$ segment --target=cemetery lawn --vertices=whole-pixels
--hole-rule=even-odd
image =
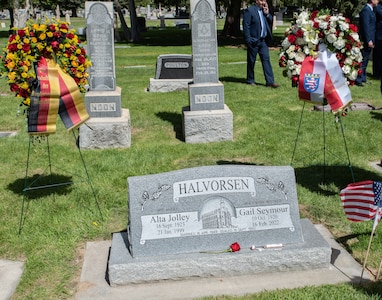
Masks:
[[[125,149],[85,150],[81,152],[94,187],[103,220],[100,215],[83,167],[72,133],[65,130],[61,120],[57,120],[57,133],[49,136],[49,143],[53,180],[74,181],[73,185],[27,193],[22,221],[21,212],[29,141],[22,107],[20,116],[16,116],[20,101],[11,93],[5,79],[0,79],[0,131],[17,131],[17,135],[0,139],[0,210],[2,221],[0,228],[0,259],[25,261],[25,269],[13,299],[74,299],[78,286],[86,241],[111,240],[111,233],[127,230],[127,180],[129,176],[144,175],[206,165],[237,164],[260,165],[294,165],[301,217],[326,226],[337,240],[363,265],[373,222],[350,223],[345,217],[339,195],[340,190],[353,181],[352,172],[356,181],[369,180],[382,181],[382,171],[377,166],[382,156],[382,105],[379,81],[372,79],[366,87],[350,87],[354,102],[370,104],[376,110],[350,110],[338,123],[330,112],[313,111],[313,105],[300,101],[297,92],[278,66],[279,48],[272,48],[271,57],[276,80],[282,86],[277,89],[266,88],[260,62],[256,67],[256,79],[258,87],[245,85],[246,63],[246,52],[242,39],[219,38],[219,75],[225,91],[225,102],[234,114],[234,141],[200,144],[186,144],[182,138],[182,107],[188,105],[188,92],[152,93],[146,91],[150,78],[155,76],[156,58],[162,54],[191,54],[190,31],[171,28],[164,30],[155,29],[142,33],[142,43],[115,43],[115,54],[117,85],[122,88],[122,107],[130,110],[132,130],[132,146]],[[366,286],[342,284],[267,292],[239,297],[206,297],[208,299],[381,299],[382,285],[380,281]],[[46,139],[36,139],[30,148],[29,169],[30,178],[49,174]],[[377,228],[372,244],[367,265],[369,271],[375,275],[382,257],[382,227]],[[286,27],[280,27],[275,31],[276,41],[280,41]],[[7,42],[6,33],[0,39],[0,49],[4,48]]]

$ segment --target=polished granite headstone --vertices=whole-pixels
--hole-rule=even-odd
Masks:
[[[165,54],[163,55],[159,55],[157,59],[156,70],[156,79],[192,79],[193,77],[192,56],[184,54]]]
[[[111,285],[146,282],[164,279],[179,279],[193,277],[225,276],[326,267],[330,262],[330,248],[308,220],[301,223],[299,213],[294,171],[292,167],[286,166],[268,167],[258,166],[227,165],[198,167],[158,174],[128,177],[128,232],[114,233],[108,268]],[[233,253],[226,252],[235,241],[241,245],[241,251]]]
[[[193,74],[192,56],[185,54],[164,54],[158,56],[156,66],[155,78],[150,78],[149,86],[148,87],[148,91],[153,92],[169,92],[187,90],[190,82],[192,82]]]

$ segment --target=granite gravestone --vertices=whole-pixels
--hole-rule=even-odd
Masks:
[[[156,66],[156,71],[155,78],[150,78],[148,90],[151,92],[168,92],[184,90],[188,90],[188,85],[192,80],[193,74],[192,59],[192,55],[180,54],[167,54],[158,56]]]
[[[84,149],[101,148],[106,148],[129,147],[131,143],[130,115],[128,109],[121,109],[121,88],[116,86],[114,55],[114,11],[112,2],[98,2],[86,1],[85,5],[87,48],[87,52],[93,65],[89,68],[89,80],[90,86],[88,91],[85,96],[85,102],[88,113],[91,118],[85,125],[80,127],[80,147]]]
[[[156,79],[193,79],[192,57],[191,55],[181,54],[167,54],[165,55],[161,55],[157,58],[156,71]]]
[[[90,6],[86,9],[87,19],[86,17],[87,25],[88,53],[91,58],[92,64],[89,71],[90,77],[90,90],[97,90],[104,91],[115,90],[115,78],[114,55],[114,32],[113,11],[109,10],[112,5],[99,2],[88,2]]]
[[[291,167],[232,166],[213,166],[194,168],[158,174],[128,178],[128,190],[129,222],[127,232],[114,234],[112,244],[108,269],[111,285],[153,281],[164,279],[177,279],[193,277],[228,276],[323,267],[327,267],[330,262],[330,247],[309,222],[300,220],[295,182],[294,171]],[[223,253],[233,242],[239,242],[241,250],[233,254]],[[274,247],[281,251],[273,251]]]
[[[219,81],[218,70],[218,62],[215,2],[211,0],[191,0],[191,18],[192,40],[193,62],[193,81],[189,86],[189,99],[190,105],[183,108],[184,137],[187,143],[197,143],[219,141],[232,140],[233,122],[233,117],[232,113],[224,103],[224,85]]]

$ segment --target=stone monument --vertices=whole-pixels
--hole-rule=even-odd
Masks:
[[[112,286],[152,282],[160,280],[177,280],[199,277],[224,277],[272,272],[303,270],[330,267],[331,248],[308,219],[300,219],[299,213],[294,171],[291,166],[275,166],[269,167],[259,166],[226,165],[200,167],[144,176],[128,177],[128,207],[129,219],[127,232],[113,233],[112,243],[108,267],[108,277]],[[241,250],[233,253],[228,251],[233,243],[239,243]]]
[[[228,106],[224,104],[224,85],[219,81],[218,70],[217,36],[216,23],[216,14],[215,1],[211,0],[191,0],[191,20],[192,40],[193,62],[193,81],[189,86],[189,93],[190,105],[183,108],[183,115],[184,137],[186,143],[198,143],[233,140],[233,115]]]
[[[188,84],[192,82],[193,74],[192,59],[192,55],[180,54],[166,54],[164,55],[160,55],[157,59],[156,69],[156,73],[155,78],[150,78],[149,86],[147,91],[154,92],[168,92],[184,90],[188,90]]]
[[[90,86],[88,91],[85,96],[85,101],[90,120],[80,127],[80,137],[79,144],[82,149],[104,148],[131,147],[131,130],[129,109],[121,109],[121,88],[116,86],[115,66],[114,55],[114,11],[112,2],[100,2],[86,1],[85,5],[87,48],[87,52],[92,63],[89,72],[89,80]]]

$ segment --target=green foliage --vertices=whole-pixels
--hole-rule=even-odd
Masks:
[[[24,273],[13,299],[74,299],[82,263],[82,249],[87,241],[110,239],[110,234],[127,228],[127,190],[126,181],[129,176],[144,175],[204,165],[233,164],[268,165],[291,165],[293,152],[299,203],[301,216],[326,226],[337,240],[362,264],[371,232],[371,222],[351,223],[345,219],[338,192],[352,181],[340,125],[343,125],[352,167],[356,180],[382,180],[382,174],[370,164],[380,160],[382,140],[379,136],[382,117],[381,110],[351,111],[336,124],[332,113],[313,110],[313,105],[306,103],[297,144],[296,139],[304,103],[298,99],[297,92],[278,66],[278,47],[270,52],[276,80],[282,86],[276,90],[266,88],[260,62],[256,64],[255,76],[259,85],[255,88],[245,84],[246,52],[242,39],[219,38],[219,76],[224,86],[225,102],[232,111],[234,118],[234,140],[220,143],[186,144],[182,136],[182,107],[189,105],[188,92],[156,93],[147,92],[148,80],[154,76],[157,57],[161,54],[192,54],[190,31],[172,29],[160,30],[155,27],[142,34],[142,44],[116,43],[115,52],[117,86],[122,87],[122,107],[130,110],[132,130],[132,146],[125,149],[81,150],[104,218],[102,220],[93,197],[71,132],[66,132],[60,120],[56,134],[49,136],[49,142],[54,180],[73,180],[74,184],[54,190],[27,194],[21,232],[18,236],[29,138],[25,130],[25,116],[16,117],[19,101],[15,99],[4,79],[0,79],[1,104],[0,109],[1,131],[16,130],[17,136],[0,139],[0,196],[0,209],[3,224],[0,228],[0,258],[23,260],[27,263]],[[237,297],[222,296],[204,299],[376,299],[382,298],[381,284],[377,283],[366,286],[343,284],[275,291]],[[32,144],[29,171],[30,177],[41,175],[48,179],[46,140],[42,139]],[[350,87],[355,102],[365,102],[377,108],[382,107],[379,81],[371,79],[368,88]],[[374,238],[367,267],[375,274],[382,255],[382,229],[380,224]],[[275,32],[276,40],[280,40],[286,28],[280,26]],[[0,38],[0,49],[5,47],[7,38]],[[74,19],[73,23],[81,25],[83,21]]]

